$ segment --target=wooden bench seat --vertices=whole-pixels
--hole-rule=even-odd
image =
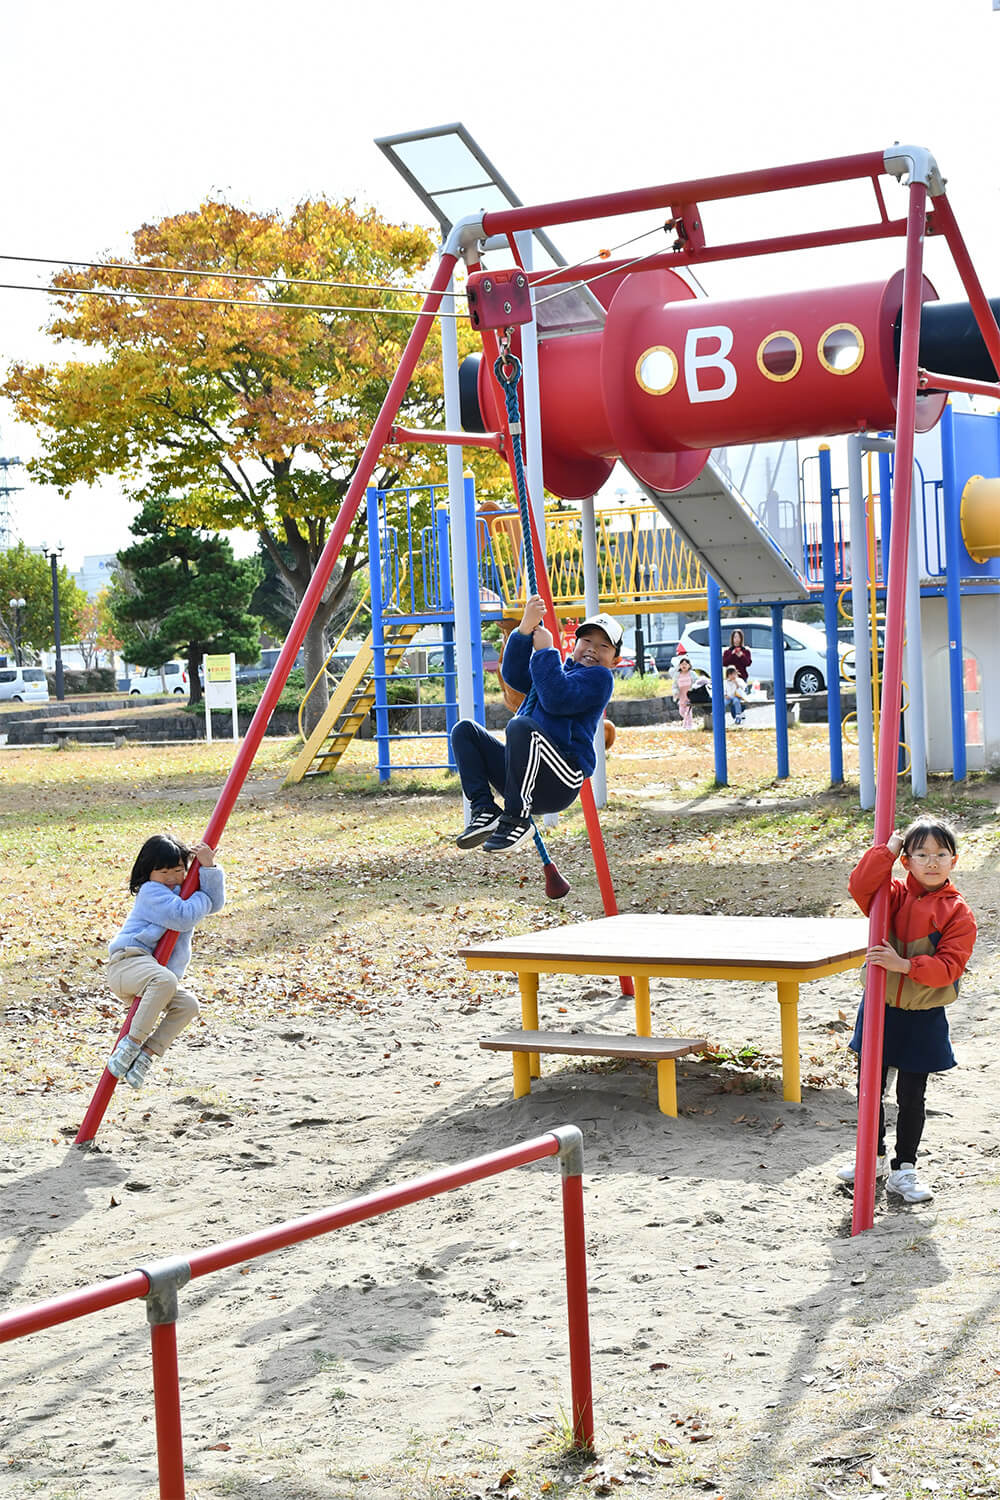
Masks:
[[[120,747],[127,742],[127,731],[121,728],[104,724],[83,724],[70,726],[64,725],[45,726],[42,734],[55,740],[58,748],[62,749],[68,740],[78,740],[87,737],[93,744]],[[100,734],[101,739],[90,739]]]
[[[662,1113],[677,1117],[675,1058],[706,1050],[708,1039],[640,1036],[623,1034],[518,1030],[479,1039],[480,1047],[487,1050],[506,1051],[514,1054],[514,1097],[521,1097],[530,1092],[531,1078],[539,1076],[539,1055],[600,1056],[656,1061],[659,1104]]]

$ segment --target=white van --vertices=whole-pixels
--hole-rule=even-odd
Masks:
[[[129,695],[153,696],[165,693],[187,696],[189,691],[188,673],[185,664],[179,661],[170,661],[159,667],[149,667],[135,674],[129,679]]]
[[[44,669],[32,667],[0,667],[0,701],[26,702],[49,701],[49,693],[46,675]]]
[[[783,623],[786,685],[788,691],[805,695],[820,692],[826,688],[826,635],[811,625],[786,619]],[[773,628],[770,618],[760,616],[741,618],[724,617],[721,621],[723,651],[727,650],[732,632],[737,629],[743,632],[745,644],[751,655],[750,678],[774,683]],[[693,668],[710,674],[709,621],[693,621],[685,627],[670,669],[675,674],[680,656],[688,656]],[[838,642],[838,652],[841,657],[850,649]]]

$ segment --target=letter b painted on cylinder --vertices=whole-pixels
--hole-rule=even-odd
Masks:
[[[726,400],[735,392],[737,385],[737,373],[734,365],[726,356],[731,352],[734,340],[733,330],[724,325],[688,329],[685,341],[684,358],[685,382],[690,403],[710,402]],[[722,385],[703,385],[700,381],[700,371],[717,370],[722,373]],[[699,353],[699,345],[710,340],[717,346],[708,352]]]

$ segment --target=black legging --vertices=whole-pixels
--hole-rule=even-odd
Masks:
[[[925,1094],[928,1074],[897,1070],[896,1092],[897,1108],[896,1137],[896,1151],[889,1165],[895,1171],[904,1162],[915,1164],[925,1121]],[[880,1098],[878,1155],[884,1155],[886,1130],[884,1095],[891,1065],[883,1062]]]

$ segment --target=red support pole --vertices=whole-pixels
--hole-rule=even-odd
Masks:
[[[185,1500],[185,1485],[176,1336],[176,1322],[152,1324],[150,1330],[160,1500]]]
[[[997,373],[1000,379],[1000,329],[974,267],[946,195],[942,194],[934,200],[934,222],[940,224],[966,291],[980,331]]]
[[[594,282],[618,274],[680,268],[686,265],[725,262],[815,248],[830,248],[843,245],[906,237],[906,220],[893,220],[885,224],[852,226],[837,230],[806,232],[787,236],[763,237],[757,240],[673,251],[660,251],[643,256],[578,263],[555,270],[543,270],[526,273],[542,301],[546,287],[581,281]]]
[[[571,1376],[573,1433],[575,1446],[591,1450],[594,1445],[594,1422],[585,1241],[581,1171],[567,1171],[564,1166],[562,1195]]]
[[[913,182],[910,188],[898,379],[892,523],[887,582],[882,716],[884,725],[898,724],[901,697],[906,577],[910,525],[922,289],[922,267],[927,191],[923,182]],[[886,985],[886,970],[868,965],[861,1050],[852,1234],[857,1234],[873,1225],[878,1121],[880,1103]],[[895,733],[881,733],[877,763],[874,840],[884,845],[894,829],[897,792],[897,746]],[[870,911],[869,945],[884,942],[888,928],[888,885],[878,891]]]
[[[214,849],[218,843],[266,731],[269,722],[351,526],[413,374],[457,261],[455,254],[443,254],[389,388],[325,546],[223,788],[203,838]],[[105,1070],[73,1144],[84,1144],[94,1139],[117,1080]],[[166,963],[178,935],[168,931],[160,941],[155,953],[158,963]],[[193,863],[180,890],[184,898],[198,888],[198,861]]]
[[[959,378],[921,369],[919,373],[919,382],[921,390],[952,391],[984,396],[1000,401],[1000,384]]]

